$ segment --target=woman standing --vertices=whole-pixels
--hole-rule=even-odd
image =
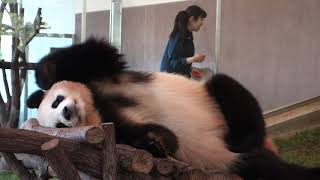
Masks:
[[[205,59],[205,55],[197,54],[195,56],[195,51],[192,32],[195,31],[197,32],[203,24],[203,22],[207,15],[205,11],[198,6],[193,5],[184,10],[179,12],[176,16],[173,30],[170,35],[169,40],[164,53],[161,64],[160,71],[165,72],[180,74],[191,78],[192,62],[201,62]]]

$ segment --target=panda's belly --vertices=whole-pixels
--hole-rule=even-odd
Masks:
[[[179,76],[157,73],[152,81],[145,83],[129,83],[105,86],[100,86],[100,92],[105,94],[120,93],[125,96],[135,99],[138,103],[138,105],[121,109],[121,114],[125,116],[132,121],[139,124],[157,124],[165,127],[174,132],[177,138],[179,147],[176,153],[174,154],[175,158],[201,168],[212,168],[222,170],[226,170],[232,161],[237,158],[237,155],[227,150],[223,138],[227,129],[222,115],[217,108],[213,100],[208,95],[203,85],[197,82],[189,80]]]

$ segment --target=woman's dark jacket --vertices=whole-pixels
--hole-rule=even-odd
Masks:
[[[187,64],[186,58],[194,56],[195,50],[193,40],[193,36],[191,32],[189,32],[186,38],[180,37],[180,33],[176,33],[174,36],[170,38],[167,44],[162,60],[160,68],[161,73],[162,72],[166,72],[180,74],[190,77],[191,69],[191,64]]]

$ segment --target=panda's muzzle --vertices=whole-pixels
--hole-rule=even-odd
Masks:
[[[66,120],[71,120],[72,116],[76,113],[75,112],[74,108],[72,108],[65,106],[63,109],[63,115]]]

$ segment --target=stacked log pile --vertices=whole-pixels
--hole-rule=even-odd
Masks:
[[[0,152],[9,153],[14,153],[22,162],[25,167],[43,170],[37,175],[43,179],[48,179],[48,177],[56,176],[60,179],[110,179],[131,180],[136,179],[142,180],[161,179],[163,180],[176,179],[237,179],[237,177],[232,175],[223,174],[211,171],[204,171],[192,167],[185,163],[176,160],[172,158],[161,159],[155,158],[148,152],[125,145],[115,143],[113,124],[103,124],[100,126],[92,126],[73,128],[49,128],[40,126],[36,119],[30,119],[23,125],[22,129],[0,128]]]

